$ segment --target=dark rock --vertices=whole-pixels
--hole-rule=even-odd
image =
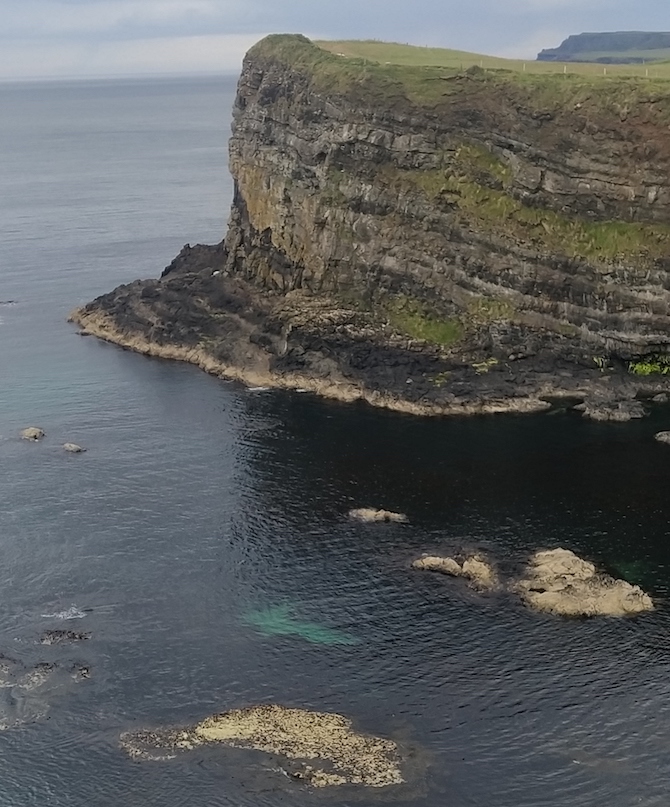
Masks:
[[[41,644],[50,645],[73,642],[82,641],[90,639],[92,635],[89,633],[61,629],[57,630],[49,630],[42,634],[42,636],[40,640]]]

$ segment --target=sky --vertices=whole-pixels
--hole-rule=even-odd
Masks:
[[[83,77],[237,71],[246,49],[269,32],[296,32],[323,39],[377,39],[460,49],[517,58],[534,58],[541,48],[558,46],[569,34],[591,31],[642,30],[670,30],[670,0],[0,0],[0,79]]]

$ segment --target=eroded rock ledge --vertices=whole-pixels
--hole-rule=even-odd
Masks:
[[[137,281],[100,297],[71,315],[83,331],[150,355],[190,361],[212,373],[257,385],[307,389],[327,397],[356,400],[418,414],[458,414],[543,411],[555,398],[583,405],[584,416],[621,422],[645,413],[639,399],[670,390],[663,362],[670,349],[670,142],[667,137],[670,96],[663,84],[544,77],[522,80],[511,73],[368,65],[326,53],[302,37],[278,36],[261,41],[246,57],[236,97],[230,155],[235,192],[227,236],[221,245],[186,247],[158,280]]]

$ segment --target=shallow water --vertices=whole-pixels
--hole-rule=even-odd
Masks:
[[[230,79],[0,85],[2,162],[0,300],[17,302],[0,306],[0,460],[3,469],[0,520],[0,652],[21,670],[56,662],[58,676],[22,702],[2,700],[0,710],[25,716],[25,723],[0,733],[0,805],[228,805],[392,804],[519,807],[666,805],[670,782],[670,551],[667,491],[670,451],[652,438],[670,423],[670,409],[627,425],[589,423],[571,415],[424,420],[282,392],[255,391],[218,381],[189,366],[148,359],[78,335],[65,321],[68,310],[119,283],[159,273],[185,242],[214,242],[222,236],[231,187],[225,171],[225,149],[234,84]],[[196,722],[225,709],[272,702],[347,715],[357,727],[398,741],[413,758],[408,785],[379,791],[312,791],[280,774],[277,760],[245,751],[197,750],[176,760],[152,763],[131,761],[117,745],[121,732]],[[504,575],[513,576],[532,550],[558,546],[568,547],[643,586],[659,599],[657,612],[634,620],[566,621],[529,612],[511,595],[477,595],[458,581],[410,571],[407,563],[420,552],[473,547],[490,553]],[[359,505],[407,512],[410,524],[358,524],[345,515]],[[261,631],[248,617],[286,606],[295,630]],[[45,630],[68,628],[93,634],[89,642],[43,646],[38,639]],[[357,639],[357,644],[309,641],[305,626]],[[19,429],[39,424],[48,434],[39,445],[17,440]],[[85,446],[88,453],[69,456],[59,446],[69,440]],[[74,681],[67,672],[74,665],[90,667],[91,678]]]

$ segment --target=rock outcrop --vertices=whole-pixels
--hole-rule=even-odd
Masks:
[[[121,735],[121,745],[132,757],[148,759],[169,759],[180,751],[187,751],[206,744],[254,749],[298,763],[288,773],[292,778],[301,779],[315,787],[336,786],[350,784],[372,787],[383,787],[402,783],[399,750],[393,741],[359,733],[353,730],[351,721],[338,714],[316,712],[276,705],[266,705],[231,711],[210,717],[192,727],[185,728],[130,732]]]
[[[379,510],[371,508],[360,508],[349,511],[349,517],[353,519],[367,523],[382,522],[388,522],[405,523],[409,520],[405,514],[381,509]]]
[[[32,441],[38,441],[45,437],[45,432],[41,428],[37,427],[29,427],[22,430],[20,434],[21,438]]]
[[[511,72],[380,65],[337,57],[299,36],[272,36],[255,45],[246,57],[238,87],[229,157],[235,190],[227,237],[219,246],[186,246],[160,278],[123,285],[72,314],[84,331],[147,354],[190,361],[212,373],[254,385],[299,388],[344,400],[361,400],[406,412],[435,414],[544,411],[551,396],[610,403],[585,409],[620,421],[641,413],[635,397],[670,390],[662,360],[670,351],[670,193],[670,94],[663,83],[562,76],[521,77]]]
[[[528,605],[537,610],[565,616],[609,616],[620,617],[653,610],[653,601],[641,588],[596,571],[594,564],[581,559],[571,551],[562,549],[537,552],[532,558],[527,568],[525,577],[518,582],[517,590]]]
[[[41,644],[46,645],[51,645],[84,641],[91,638],[92,633],[58,629],[59,630],[48,630],[43,633],[40,639]]]
[[[494,589],[498,583],[497,575],[492,565],[478,554],[466,557],[461,563],[453,557],[430,556],[424,556],[413,561],[412,569],[436,572],[466,579],[476,587],[482,589]]]

